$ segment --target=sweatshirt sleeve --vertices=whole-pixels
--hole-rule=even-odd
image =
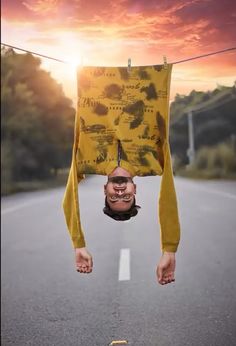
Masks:
[[[159,201],[159,218],[160,226],[161,234],[160,232],[161,240],[161,245],[162,251],[172,252],[176,252],[177,250],[180,238],[180,227],[178,213],[177,201],[174,183],[170,151],[169,143],[166,140],[164,147],[164,167],[163,174],[161,179],[161,183]]]
[[[84,175],[77,172],[76,153],[78,142],[79,134],[78,125],[78,121],[77,114],[75,124],[75,136],[72,157],[72,161],[68,179],[66,188],[63,200],[63,208],[67,226],[74,248],[81,248],[86,246],[85,241],[80,219],[79,203],[78,188],[79,183],[84,179]]]

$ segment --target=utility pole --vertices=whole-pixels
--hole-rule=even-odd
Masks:
[[[230,100],[236,100],[236,96],[233,94],[227,94],[227,89],[226,91],[215,96],[209,101],[209,100],[203,102],[199,104],[187,109],[185,113],[187,114],[188,120],[188,131],[189,143],[189,147],[187,151],[187,155],[189,159],[189,168],[194,162],[195,157],[194,136],[193,115],[195,113],[208,110],[208,111],[216,108],[226,103]],[[232,146],[236,146],[236,138],[234,135],[231,137],[232,145]],[[236,82],[235,80],[235,84],[236,86]]]
[[[192,166],[193,163],[195,158],[195,154],[194,139],[193,119],[193,112],[191,109],[188,113],[188,124],[189,142],[189,147],[187,151],[187,154],[189,158],[189,166]]]

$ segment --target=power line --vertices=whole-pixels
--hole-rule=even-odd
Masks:
[[[176,64],[185,62],[193,60],[198,59],[205,57],[219,54],[230,51],[235,50],[236,50],[236,47],[233,47],[229,48],[222,50],[214,52],[201,55],[194,57],[193,57],[186,59],[174,62],[171,64]]]
[[[64,63],[66,64],[70,62],[59,59],[48,56],[41,54],[31,51],[24,49],[18,47],[3,43],[1,43],[1,45],[11,48],[15,49],[29,53],[39,56],[44,58],[53,60],[59,62]]]
[[[202,58],[219,54],[231,51],[236,50],[236,47],[230,47],[232,48],[228,48],[218,51],[209,53],[185,59],[173,62],[172,64],[177,64]],[[70,62],[55,58],[45,55],[31,51],[18,47],[3,43],[0,44],[2,45],[11,48],[15,49],[29,53],[42,57],[48,59],[63,63],[67,64],[71,63]]]

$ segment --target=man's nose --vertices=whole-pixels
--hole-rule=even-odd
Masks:
[[[124,193],[124,189],[117,189],[116,192],[118,195],[123,195]]]

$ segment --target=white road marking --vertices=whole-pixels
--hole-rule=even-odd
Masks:
[[[231,193],[221,191],[206,187],[204,187],[196,185],[191,185],[191,187],[192,189],[208,193],[217,195],[219,196],[228,198],[236,200],[236,195]]]
[[[206,188],[200,188],[203,190],[210,193],[218,195],[224,197],[230,198],[236,200],[236,195],[229,193],[224,192],[216,190],[214,190]]]
[[[119,281],[125,281],[130,280],[130,249],[121,249],[120,252],[119,270]]]
[[[33,205],[41,202],[48,199],[48,197],[44,197],[46,198],[42,198],[34,199],[33,201],[33,199],[27,202],[23,203],[20,204],[12,207],[6,208],[1,210],[1,215],[2,215],[16,211],[23,208],[32,206]]]

